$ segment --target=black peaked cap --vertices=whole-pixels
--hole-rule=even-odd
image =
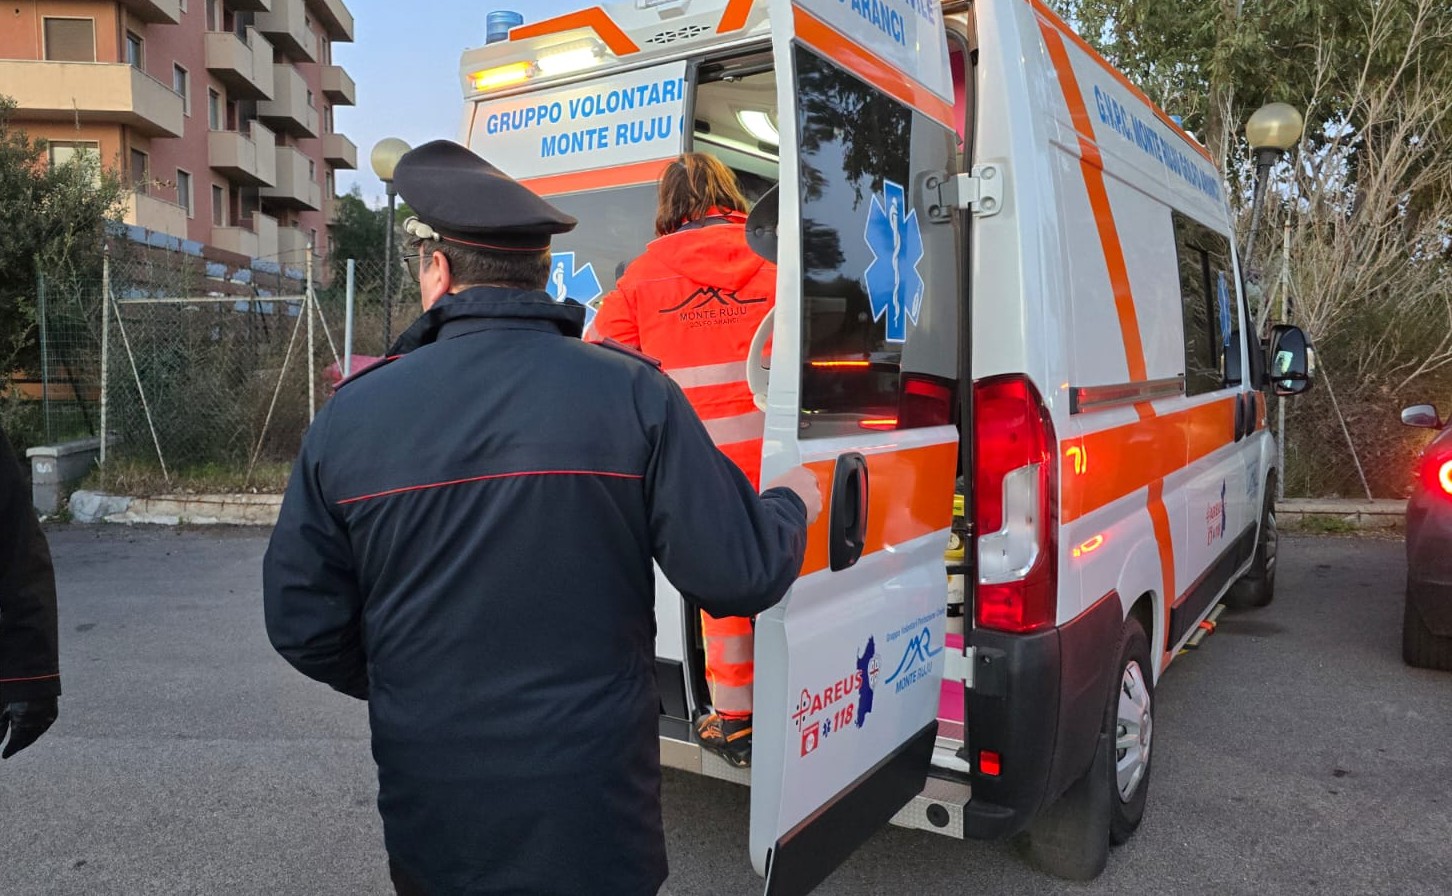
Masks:
[[[552,235],[573,231],[577,221],[462,145],[446,140],[436,140],[412,150],[399,159],[393,185],[422,222],[432,227],[446,241],[501,251],[542,251],[549,248]]]

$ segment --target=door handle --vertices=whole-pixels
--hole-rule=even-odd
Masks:
[[[869,489],[867,461],[863,455],[854,452],[841,455],[837,460],[833,480],[829,520],[829,558],[831,571],[845,570],[856,564],[863,554],[867,532]]]

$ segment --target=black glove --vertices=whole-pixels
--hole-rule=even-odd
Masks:
[[[25,702],[13,702],[0,706],[0,742],[4,741],[8,729],[10,735],[0,758],[7,759],[34,743],[52,726],[58,715],[58,700],[52,697]]]

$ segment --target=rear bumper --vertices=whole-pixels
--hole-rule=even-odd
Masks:
[[[964,834],[976,839],[1000,839],[1024,830],[1040,810],[1054,801],[1090,767],[1098,739],[1117,657],[1112,656],[1124,621],[1120,598],[1111,593],[1071,623],[1050,631],[1024,636],[974,629],[967,637],[967,644],[974,648],[974,687],[966,695],[967,757],[975,770],[971,776],[972,797],[965,810]],[[999,754],[1002,773],[993,777],[977,771],[983,750]]]

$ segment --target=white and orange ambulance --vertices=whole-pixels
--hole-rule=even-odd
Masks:
[[[707,699],[695,615],[664,582],[657,597],[662,760],[668,765],[751,785],[750,855],[770,894],[806,893],[887,821],[958,837],[999,838],[1027,830],[1037,863],[1060,876],[1093,877],[1140,822],[1150,781],[1155,683],[1217,603],[1266,604],[1273,595],[1276,555],[1274,444],[1266,426],[1266,393],[1309,389],[1312,353],[1300,331],[1277,327],[1268,357],[1246,311],[1222,178],[1206,151],[1036,0],[634,0],[525,24],[463,58],[464,143],[581,219],[579,230],[558,242],[551,287],[557,297],[595,302],[652,238],[657,178],[682,150],[711,152],[734,169],[753,200],[779,184],[777,303],[757,342],[773,339],[771,358],[746,363],[765,418],[764,479],[802,462],[818,472],[831,506],[813,530],[803,573],[786,600],[757,620],[754,767],[743,773],[698,748],[689,722]],[[729,306],[681,309],[705,322]],[[944,549],[961,549],[945,574]]]

